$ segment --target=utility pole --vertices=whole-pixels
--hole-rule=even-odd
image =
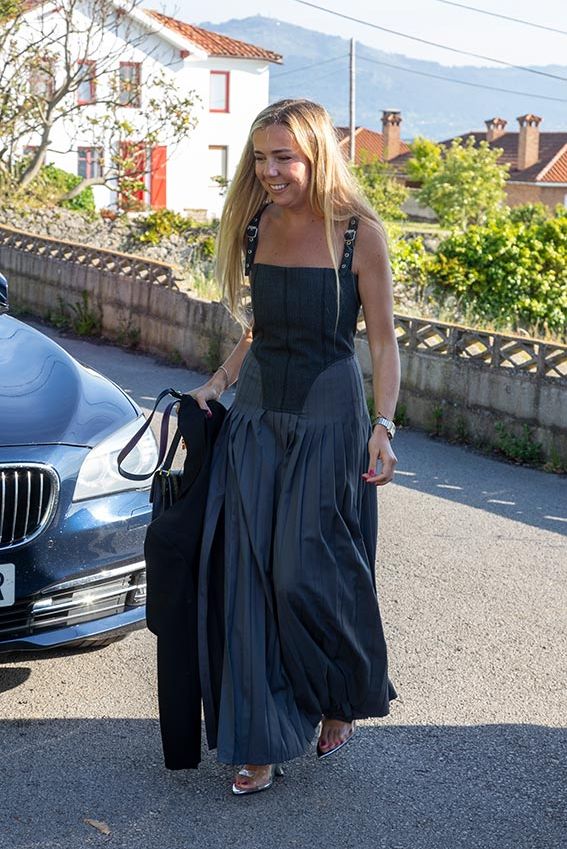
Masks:
[[[350,137],[349,158],[352,164],[355,162],[355,81],[355,38],[350,38],[350,75],[349,98],[349,119]]]

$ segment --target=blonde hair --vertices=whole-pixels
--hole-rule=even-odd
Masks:
[[[300,149],[310,164],[309,202],[313,211],[324,219],[326,240],[337,280],[337,297],[339,297],[338,258],[335,243],[334,225],[354,216],[376,228],[385,239],[384,229],[376,214],[365,199],[339,147],[337,135],[325,107],[311,101],[302,99],[285,99],[272,104],[261,111],[253,122],[240,160],[226,196],[217,241],[216,273],[231,312],[244,326],[248,324],[242,298],[244,283],[243,259],[247,224],[269,199],[256,176],[253,137],[255,132],[273,125],[281,125],[291,133]]]

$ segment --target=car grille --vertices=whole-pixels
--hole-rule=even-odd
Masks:
[[[0,464],[0,550],[10,549],[27,543],[41,533],[50,522],[56,508],[59,491],[59,480],[55,472],[51,467],[41,464],[27,463],[29,464]]]
[[[64,582],[45,589],[42,593],[17,601],[13,606],[0,608],[0,640],[33,635],[50,630],[92,621],[123,612],[128,609],[145,604],[146,592],[145,565],[142,561],[94,575]]]

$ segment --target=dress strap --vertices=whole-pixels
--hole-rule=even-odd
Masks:
[[[253,264],[258,243],[259,221],[266,207],[267,206],[263,206],[250,221],[246,229],[245,270],[245,276],[249,276],[252,265]]]
[[[344,238],[344,248],[339,271],[352,270],[352,261],[354,250],[354,243],[356,238],[358,225],[358,219],[353,216],[349,221],[348,229],[345,231]]]

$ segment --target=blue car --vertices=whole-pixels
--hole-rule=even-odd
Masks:
[[[106,643],[145,623],[145,568],[142,546],[150,516],[149,487],[118,475],[116,456],[144,421],[141,411],[113,382],[79,363],[46,335],[8,315],[7,282],[0,274],[0,652]],[[124,464],[129,471],[143,474],[152,470],[157,460],[157,446],[150,430]]]

